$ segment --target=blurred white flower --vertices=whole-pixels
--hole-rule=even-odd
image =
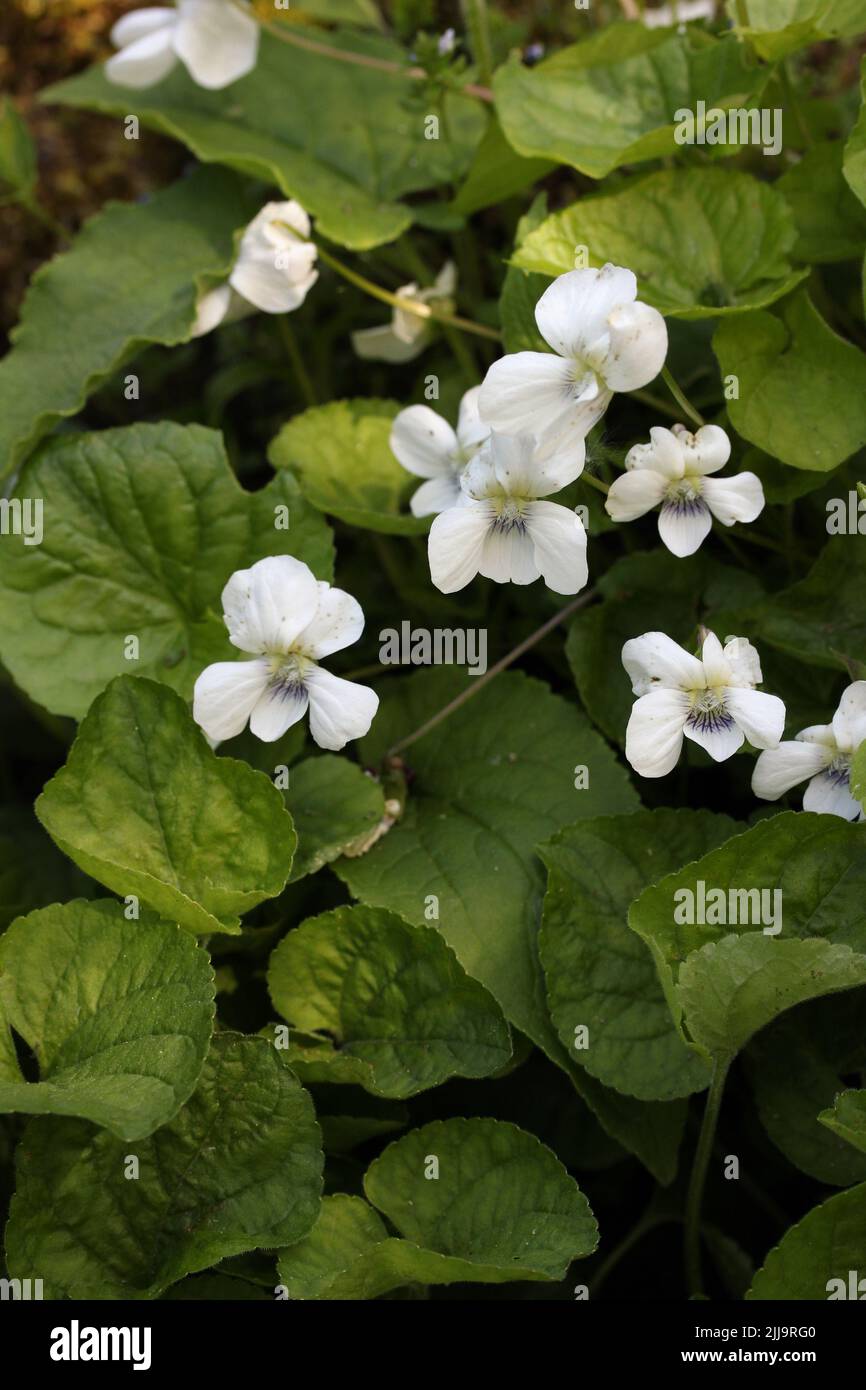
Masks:
[[[359,640],[365,623],[360,605],[348,594],[316,579],[306,564],[290,556],[263,558],[250,568],[234,573],[221,593],[230,643],[256,658],[250,661],[213,663],[203,671],[194,685],[193,717],[210,740],[221,741],[238,735],[249,720],[251,732],[266,743],[275,741],[309,709],[311,733],[318,746],[335,751],[367,733],[378,708],[378,697],[372,689],[330,674],[318,664],[319,660]]]
[[[532,433],[543,448],[549,443],[556,450],[586,435],[606,409],[615,391],[630,391],[646,385],[660,373],[667,351],[667,332],[663,316],[655,309],[636,300],[637,280],[630,270],[608,264],[600,269],[580,269],[561,275],[547,288],[535,307],[537,328],[554,353],[524,351],[508,355],[491,365],[481,389],[481,413],[494,429],[508,433]]]
[[[866,739],[866,680],[853,683],[845,690],[831,724],[811,726],[798,733],[794,741],[786,741],[762,753],[757,760],[752,779],[752,789],[759,798],[774,801],[802,781],[810,779],[803,798],[803,810],[822,814],[832,814],[850,821],[866,818],[862,804],[853,797],[850,790],[850,769],[854,755]]]
[[[449,27],[440,36],[437,42],[437,51],[440,56],[445,56],[454,51],[456,38],[454,28]]]
[[[394,307],[390,323],[352,333],[351,338],[353,349],[361,358],[399,364],[413,360],[424,350],[432,336],[429,320],[402,308]],[[446,312],[453,312],[456,287],[456,269],[452,261],[448,261],[440,272],[433,286],[421,290],[414,282],[403,286],[395,292],[398,298],[408,299],[425,304],[435,304]]]
[[[680,424],[672,428],[654,427],[650,430],[650,443],[633,446],[625,458],[626,471],[612,483],[604,506],[615,522],[632,521],[661,504],[658,525],[660,537],[669,550],[680,558],[694,553],[710,531],[713,517],[726,526],[755,520],[766,505],[761,481],[753,472],[743,472],[731,478],[717,479],[706,476],[723,467],[730,455],[730,440],[721,427],[706,425],[693,434]]]
[[[715,761],[724,761],[740,748],[747,737],[756,748],[776,748],[784,731],[785,705],[778,697],[755,690],[762,678],[757,650],[744,638],[727,638],[724,649],[714,633],[706,634],[700,658],[693,656],[662,632],[651,632],[626,642],[621,655],[636,698],[626,732],[626,757],[635,771],[646,778],[662,777],[672,770],[679,758],[684,735],[705,749]]]
[[[640,17],[645,26],[651,28],[674,26],[701,19],[714,20],[716,9],[716,0],[677,0],[677,3],[663,5],[655,9],[641,8]]]
[[[161,81],[180,59],[197,85],[212,90],[224,88],[252,71],[256,64],[259,39],[259,26],[251,15],[246,15],[226,0],[177,0],[176,7],[147,7],[133,11],[117,21],[110,33],[111,41],[119,50],[105,64],[105,75],[113,84],[136,89],[147,88]]]
[[[202,336],[223,322],[243,317],[257,309],[270,314],[284,313],[299,308],[319,274],[314,268],[317,257],[316,245],[309,241],[310,221],[306,212],[295,200],[267,203],[246,228],[242,236],[236,260],[227,282],[205,293],[198,302],[196,320],[192,330],[192,337]]]
[[[460,477],[467,464],[489,436],[489,427],[481,421],[478,409],[479,387],[473,387],[462,397],[456,431],[427,405],[413,405],[401,411],[395,418],[390,437],[391,450],[402,466],[413,475],[427,480],[415,491],[410,504],[412,513],[418,517],[438,513],[456,505],[461,499]]]
[[[432,581],[442,592],[449,593],[465,587],[477,573],[496,581],[527,584],[542,576],[549,587],[561,594],[575,594],[587,583],[586,534],[581,521],[571,509],[541,499],[571,483],[583,467],[583,454],[540,460],[530,436],[501,436],[494,433],[465,468],[460,482],[464,497],[461,504],[439,514],[433,522],[427,543]]]

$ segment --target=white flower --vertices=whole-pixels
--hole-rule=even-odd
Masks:
[[[716,0],[677,0],[676,3],[664,5],[655,9],[649,9],[642,7],[640,17],[644,25],[649,28],[666,27],[676,25],[681,26],[687,22],[705,18],[711,20],[715,18]]]
[[[295,200],[267,203],[244,230],[233,269],[227,282],[205,293],[198,302],[196,319],[191,336],[196,337],[208,332],[221,323],[242,317],[256,309],[273,314],[284,313],[299,308],[318,277],[318,271],[314,269],[317,256],[316,245],[308,240],[311,228],[308,214]]]
[[[479,387],[474,387],[462,397],[456,431],[427,405],[414,405],[402,410],[395,418],[390,437],[391,450],[402,466],[413,475],[427,479],[414,493],[410,505],[413,514],[418,517],[441,512],[457,505],[461,499],[460,477],[467,464],[489,436],[489,427],[481,421],[478,409]]]
[[[612,482],[604,507],[615,522],[633,521],[661,503],[658,526],[661,539],[674,556],[683,557],[694,554],[710,531],[713,516],[726,526],[755,520],[766,505],[761,481],[753,472],[743,472],[731,478],[717,479],[706,476],[722,468],[730,456],[730,441],[724,430],[714,425],[703,426],[694,435],[680,424],[672,428],[654,427],[650,430],[651,443],[635,445],[625,457],[626,472]]]
[[[222,591],[224,618],[232,645],[256,658],[245,662],[220,662],[207,667],[197,679],[194,692],[193,717],[210,739],[221,741],[239,734],[249,719],[251,732],[266,743],[277,740],[310,709],[310,732],[319,746],[334,751],[368,732],[378,706],[378,697],[372,689],[330,674],[318,664],[319,659],[356,642],[363,631],[364,615],[356,600],[344,592],[316,579],[306,564],[288,555],[261,559],[249,569],[235,572]]]
[[[120,51],[107,61],[104,72],[111,83],[130,88],[147,88],[162,80],[180,59],[197,85],[210,89],[222,89],[252,71],[256,64],[259,39],[259,26],[252,17],[244,14],[226,0],[178,0],[176,8],[160,6],[142,8],[124,16],[111,28],[111,41]]]
[[[394,364],[404,363],[415,359],[424,349],[432,337],[428,320],[403,308],[394,307],[390,323],[352,333],[351,340],[355,352],[364,359],[385,361]],[[436,304],[447,313],[453,309],[453,298],[456,288],[456,268],[450,261],[445,264],[432,287],[421,289],[413,282],[396,290],[397,297],[427,304]]]
[[[427,539],[432,582],[447,594],[465,587],[477,573],[501,583],[527,584],[542,576],[549,587],[560,594],[575,594],[587,583],[586,532],[577,515],[565,506],[538,500],[572,482],[584,464],[582,455],[539,460],[532,436],[501,436],[494,433],[465,469],[461,481],[463,503],[436,516]]]
[[[614,391],[629,391],[644,386],[660,373],[667,351],[667,332],[663,316],[655,309],[636,300],[638,282],[630,270],[608,264],[600,269],[580,269],[559,276],[547,289],[536,304],[535,315],[538,330],[553,350],[553,354],[525,351],[508,355],[491,365],[482,387],[481,414],[495,429],[508,433],[533,433],[540,442],[553,438],[556,448],[571,439],[582,439],[605,411]]]
[[[711,631],[704,639],[701,658],[694,657],[662,632],[651,632],[626,642],[621,656],[636,696],[626,733],[626,758],[635,770],[643,777],[661,777],[670,772],[678,760],[684,735],[704,748],[716,762],[725,760],[740,748],[746,738],[759,749],[777,746],[784,730],[785,706],[780,698],[753,689],[762,679],[757,650],[744,638],[727,638],[725,648]]]
[[[831,724],[811,726],[798,733],[794,741],[787,741],[759,755],[753,774],[752,789],[759,798],[774,801],[803,780],[810,779],[803,800],[803,810],[822,814],[833,814],[852,821],[865,818],[863,806],[852,795],[850,789],[850,770],[853,757],[866,739],[866,681],[861,680],[853,683],[845,690]]]

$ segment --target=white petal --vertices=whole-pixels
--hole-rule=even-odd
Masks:
[[[379,698],[371,688],[333,675],[317,665],[305,677],[310,703],[310,732],[320,747],[333,751],[341,750],[348,741],[363,737],[369,730],[378,708]]]
[[[644,386],[656,378],[664,365],[668,344],[667,330],[664,319],[656,309],[639,302],[615,308],[608,319],[610,344],[602,373],[609,388],[615,391],[632,391]]]
[[[753,522],[764,508],[765,500],[761,481],[754,473],[744,472],[729,478],[704,478],[702,484],[702,495],[714,516],[727,527],[738,522]]]
[[[400,411],[394,420],[389,441],[392,452],[403,467],[416,476],[429,479],[452,473],[458,446],[457,436],[449,423],[428,406],[417,404]]]
[[[832,814],[850,821],[858,819],[862,813],[862,805],[851,796],[848,774],[824,771],[811,780],[804,795],[803,810],[819,814]]]
[[[642,516],[662,501],[668,484],[663,476],[646,467],[627,472],[617,477],[611,485],[605,503],[605,509],[615,522],[628,522]]]
[[[454,261],[448,260],[443,266],[435,280],[432,294],[429,290],[425,292],[432,298],[437,298],[453,296],[457,287],[457,270]]]
[[[471,502],[462,507],[456,507],[439,514],[433,521],[428,539],[428,554],[432,581],[441,592],[450,593],[464,588],[479,571],[485,542],[493,520],[493,514],[489,504],[482,502]]]
[[[295,637],[293,645],[296,650],[317,660],[355,643],[364,631],[364,615],[361,606],[355,598],[339,588],[335,588],[324,582],[318,582],[318,606],[314,617]]]
[[[714,425],[704,425],[693,435],[684,425],[675,425],[674,432],[679,440],[686,463],[686,469],[689,473],[705,475],[718,471],[729,460],[731,449],[730,439],[724,430]]]
[[[299,238],[309,235],[309,217],[295,201],[267,203],[244,231],[230,279],[231,286],[248,301],[265,313],[284,313],[298,308],[317,279],[319,273],[314,269],[317,253],[315,245]]]
[[[626,732],[625,754],[629,763],[639,775],[649,778],[661,777],[670,772],[678,760],[682,746],[684,722],[689,708],[688,697],[682,692],[669,689],[657,689],[639,698],[633,706]]]
[[[680,559],[695,553],[711,530],[712,516],[708,507],[700,497],[690,501],[665,501],[659,515],[658,528],[661,539],[670,551]]]
[[[722,645],[715,633],[707,632],[701,651],[701,661],[703,665],[706,685],[712,687],[732,683],[730,668],[724,655]]]
[[[407,342],[394,332],[393,323],[367,329],[354,331],[351,335],[352,346],[357,355],[366,360],[375,360],[387,362],[391,364],[401,364],[415,359],[424,350],[429,340],[429,332],[425,328],[420,335]]]
[[[540,572],[536,563],[533,543],[525,527],[514,526],[502,527],[495,525],[488,528],[483,547],[479,569],[480,574],[498,583],[512,582],[519,585],[531,583],[539,577]]]
[[[256,63],[259,39],[259,26],[254,20],[223,0],[180,0],[178,21],[174,38],[174,47],[195,82],[201,87],[212,90],[224,88],[252,71]]]
[[[794,786],[803,781],[814,776],[826,766],[833,755],[830,751],[814,744],[791,741],[786,741],[761,753],[756,762],[751,781],[752,790],[756,796],[769,801],[775,801]]]
[[[251,661],[223,662],[210,665],[200,674],[195,683],[193,701],[193,718],[209,738],[218,742],[234,737],[242,731],[251,713],[267,686],[270,676],[270,664],[260,659]]]
[[[489,425],[483,419],[480,412],[480,403],[481,385],[472,388],[464,394],[460,404],[457,429],[457,439],[465,457],[479,447],[488,437],[490,430]]]
[[[445,476],[431,479],[421,484],[414,493],[410,501],[410,509],[413,515],[417,517],[439,514],[460,504],[462,495],[459,476],[456,472]]]
[[[832,724],[828,725],[817,725],[811,726],[799,732],[796,736],[798,741],[820,744],[832,751],[830,756],[835,756],[838,749]]]
[[[174,28],[166,26],[145,34],[134,42],[128,44],[108,59],[105,65],[105,76],[113,84],[135,89],[147,88],[161,81],[175,65],[176,57],[173,44]]]
[[[525,511],[526,526],[534,548],[535,563],[548,587],[559,594],[576,594],[586,585],[588,577],[586,553],[587,541],[585,529],[578,516],[566,507],[551,502],[537,501],[529,504]]]
[[[196,308],[196,318],[191,331],[191,336],[195,338],[210,332],[222,322],[227,315],[232,295],[231,286],[227,283],[207,292],[198,300]]]
[[[705,685],[703,664],[664,633],[655,631],[627,641],[623,646],[622,663],[631,680],[634,693],[642,697],[658,686],[683,690],[703,689]]]
[[[574,405],[575,382],[572,364],[552,354],[524,351],[501,358],[490,367],[481,388],[480,408],[483,418],[495,429],[505,434],[532,434],[539,437],[546,429],[562,425],[564,417]]]
[[[761,749],[772,748],[778,745],[784,731],[786,712],[784,701],[774,695],[742,687],[729,687],[724,690],[723,695],[726,707],[753,746]]]
[[[730,672],[730,685],[752,687],[763,681],[759,655],[755,647],[745,637],[727,636],[724,650],[724,658]]]
[[[545,291],[536,305],[535,316],[540,333],[556,352],[567,358],[581,357],[587,347],[607,331],[609,314],[617,307],[634,300],[637,293],[637,280],[630,270],[608,264],[600,269],[588,268],[571,271],[559,276]]]
[[[705,749],[716,762],[724,761],[738,751],[745,739],[743,731],[730,714],[723,711],[706,714],[692,709],[686,720],[684,731],[686,737]]]
[[[250,714],[250,729],[254,736],[265,742],[274,742],[303,717],[308,707],[308,693],[303,686],[284,687],[276,683],[270,683]]]
[[[650,443],[634,445],[626,455],[625,464],[627,470],[640,470],[647,469],[657,472],[670,481],[677,481],[683,478],[685,471],[684,455],[677,435],[665,427],[655,426],[650,429]]]
[[[111,42],[118,48],[126,47],[149,35],[166,28],[173,29],[178,17],[178,13],[175,7],[147,6],[133,11],[121,17],[113,26],[110,33]]]
[[[292,556],[263,558],[249,569],[234,572],[222,592],[222,603],[230,641],[242,651],[256,653],[288,651],[298,633],[310,623],[318,608],[318,583],[307,565]]]
[[[832,722],[834,736],[839,749],[845,752],[856,752],[860,745],[866,738],[866,681],[862,680],[853,683],[845,690]]]

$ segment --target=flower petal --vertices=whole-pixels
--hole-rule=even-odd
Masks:
[[[174,35],[174,22],[168,25],[157,27],[131,42],[126,42],[119,52],[111,56],[105,64],[105,76],[113,84],[135,89],[143,89],[156,84],[168,74],[177,62],[173,43]],[[172,22],[176,16],[171,12]],[[117,25],[113,33],[117,32]]]
[[[346,592],[325,582],[318,582],[318,606],[314,617],[295,637],[293,645],[296,650],[317,660],[353,644],[362,636],[365,621],[363,611],[357,600]]]
[[[410,511],[416,517],[438,514],[461,504],[462,496],[459,474],[455,472],[444,476],[427,480],[416,489],[410,501]]]
[[[824,771],[813,778],[806,789],[803,802],[803,810],[819,814],[832,814],[850,821],[856,820],[861,816],[863,807],[851,794],[848,773]]]
[[[614,309],[635,299],[637,292],[637,281],[632,271],[608,263],[605,267],[577,269],[559,276],[542,295],[536,305],[535,316],[539,332],[555,351],[565,358],[581,358],[585,349],[607,331],[609,316]]]
[[[704,478],[702,484],[702,495],[711,512],[722,524],[729,526],[737,522],[753,522],[764,508],[765,498],[761,481],[754,473],[744,472],[729,478]]]
[[[833,718],[832,726],[835,739],[840,751],[854,753],[866,739],[866,681],[861,680],[853,683],[844,691],[838,708]]]
[[[493,428],[505,434],[531,434],[537,437],[549,428],[563,425],[563,418],[574,405],[575,384],[572,364],[552,354],[525,351],[507,355],[491,365],[481,387],[480,408],[483,418]]]
[[[284,202],[270,202],[264,206],[243,232],[236,262],[230,276],[230,283],[236,291],[257,308],[266,313],[284,313],[299,308],[319,274],[314,268],[317,252],[315,245],[302,239],[310,234],[310,221],[305,211],[294,199]]]
[[[683,478],[685,471],[683,452],[676,434],[665,427],[655,426],[650,429],[650,442],[633,446],[626,455],[625,464],[627,470],[640,470],[647,469],[658,473],[670,481],[677,481]]]
[[[825,768],[832,757],[832,751],[814,744],[791,741],[787,741],[761,752],[756,762],[751,783],[753,793],[760,798],[770,801],[776,800],[797,784],[812,777]]]
[[[333,751],[340,751],[348,741],[361,738],[368,732],[379,706],[379,697],[371,688],[333,675],[320,666],[314,666],[305,677],[310,703],[310,731],[318,746]]]
[[[608,318],[609,334],[609,346],[602,373],[609,388],[615,391],[632,391],[644,386],[656,378],[664,365],[668,344],[668,337],[664,317],[655,309],[639,301],[615,308]]]
[[[432,581],[441,592],[450,593],[464,588],[479,571],[486,539],[494,518],[490,504],[482,502],[470,502],[439,514],[433,521],[428,539],[428,555]]]
[[[205,293],[198,301],[196,308],[196,318],[191,331],[191,337],[196,338],[211,331],[224,321],[228,313],[233,293],[231,286],[225,283]]]
[[[225,619],[231,643],[247,653],[287,652],[297,635],[311,622],[318,608],[318,583],[307,565],[291,556],[279,556],[262,559],[248,569],[235,572],[224,588],[222,598]]]
[[[174,37],[175,50],[198,85],[209,90],[222,89],[252,71],[256,64],[259,40],[259,27],[255,20],[222,0],[180,0],[179,15]]]
[[[267,686],[270,676],[270,664],[262,658],[249,661],[223,662],[211,664],[199,675],[195,683],[193,701],[193,718],[209,738],[217,742],[232,738],[241,732]]]
[[[472,388],[464,394],[460,403],[457,430],[457,438],[464,458],[480,446],[489,437],[490,427],[480,414],[480,403],[481,385]]]
[[[701,650],[701,660],[703,665],[706,685],[710,687],[725,685],[731,682],[731,671],[723,652],[722,645],[715,633],[707,632]]]
[[[686,690],[701,689],[705,687],[704,669],[702,663],[663,632],[653,631],[625,642],[622,651],[623,665],[631,680],[634,694],[641,696],[658,687]]]
[[[761,683],[763,679],[759,655],[756,648],[744,637],[728,636],[725,643],[723,655],[730,673],[729,680],[730,685],[751,687]]]
[[[745,735],[730,713],[724,710],[704,711],[693,709],[687,717],[684,729],[685,736],[706,750],[716,762],[724,761],[738,751],[745,740]]]
[[[525,522],[534,550],[535,563],[549,589],[561,594],[576,594],[586,585],[588,579],[586,531],[578,515],[566,507],[551,502],[534,501],[525,510]]]
[[[663,476],[647,467],[640,467],[617,477],[611,485],[605,503],[605,509],[614,522],[629,522],[642,516],[662,501],[668,484]]]
[[[504,525],[496,523],[488,529],[485,539],[479,569],[480,574],[498,583],[512,582],[519,585],[531,583],[539,577],[540,572],[536,564],[534,547],[524,524]]]
[[[411,361],[418,357],[427,345],[430,337],[429,331],[423,325],[420,333],[409,342],[396,335],[392,322],[381,326],[355,331],[351,334],[352,348],[361,359],[382,361],[392,364],[400,364]]]
[[[663,504],[659,515],[658,528],[661,539],[670,551],[679,558],[690,556],[696,552],[712,528],[712,516],[709,509],[700,496],[692,500],[666,500]]]
[[[726,707],[753,746],[763,749],[777,747],[784,731],[786,712],[785,703],[778,696],[742,687],[727,687],[723,695]]]
[[[304,686],[296,684],[289,686],[282,685],[271,681],[250,714],[250,729],[252,734],[264,742],[274,742],[303,717],[308,707],[308,693]]]
[[[693,474],[708,475],[721,469],[729,459],[731,450],[730,439],[724,430],[714,425],[704,425],[694,435],[684,425],[676,425],[673,430],[680,443],[686,464],[686,471]]]
[[[111,42],[118,48],[126,47],[151,34],[167,27],[173,29],[178,16],[177,8],[164,6],[148,6],[132,11],[118,19],[110,31]]]
[[[450,424],[428,406],[417,404],[400,411],[394,420],[389,441],[392,452],[403,467],[416,476],[429,479],[452,473],[459,440]]]
[[[626,732],[625,754],[628,762],[641,777],[653,778],[665,776],[676,765],[682,746],[684,725],[689,706],[688,697],[682,692],[666,688],[654,690],[638,699],[633,706]]]

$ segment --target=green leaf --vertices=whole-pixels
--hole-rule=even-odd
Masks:
[[[736,170],[694,169],[661,170],[614,192],[583,199],[550,217],[528,236],[512,258],[516,267],[554,277],[574,269],[576,249],[586,247],[589,263],[597,266],[609,261],[632,268],[638,277],[640,298],[670,316],[687,319],[719,317],[739,320],[747,311],[767,305],[786,294],[809,272],[792,268],[789,257],[797,237],[793,215],[785,199],[769,185]]]
[[[692,108],[699,96],[711,107],[747,106],[757,98],[766,80],[766,72],[748,64],[741,45],[731,37],[716,41],[693,31],[681,35],[662,29],[650,30],[639,24],[610,24],[584,42],[566,47],[535,67],[525,68],[516,55],[494,75],[496,110],[507,139],[522,156],[542,157],[570,165],[598,180],[617,167],[672,154],[679,149],[673,133],[680,109]]]
[[[31,200],[37,177],[37,162],[35,146],[27,126],[10,97],[6,96],[0,104],[0,185],[8,185],[13,197],[26,203]]]
[[[861,82],[860,87],[861,103],[857,121],[844,148],[843,159],[843,174],[854,193],[861,203],[866,205],[866,59],[861,66]]]
[[[744,932],[779,945],[791,938],[822,938],[866,953],[866,867],[862,829],[835,817],[802,812],[784,812],[763,821],[698,860],[646,889],[629,910],[629,924],[650,946],[675,1022],[682,1015],[675,982],[687,958],[707,944],[720,943],[731,932]],[[762,927],[782,925],[781,936],[764,936]]]
[[[554,1155],[533,1136],[513,1125],[486,1119],[457,1119],[432,1123],[392,1143],[370,1167],[363,1182],[368,1200],[388,1217],[404,1238],[391,1237],[377,1212],[360,1198],[341,1195],[325,1199],[317,1225],[303,1242],[280,1253],[279,1276],[291,1299],[371,1299],[406,1284],[501,1283],[517,1280],[554,1280],[564,1277],[571,1260],[591,1254],[597,1243],[597,1227],[585,1197]],[[438,1161],[438,1177],[427,1179],[433,1157]]]
[[[739,394],[727,402],[731,423],[742,437],[792,467],[828,473],[866,443],[866,355],[834,333],[817,312],[804,291],[790,298],[773,313],[762,311],[720,323],[713,338],[713,347],[723,377],[736,376]]]
[[[366,1074],[357,1078],[367,1091],[389,1098],[402,1099],[439,1085],[453,1076],[483,1077],[501,1069],[511,1057],[510,1033],[495,1002],[481,984],[468,977],[441,936],[434,929],[411,926],[392,913],[365,906],[339,908],[307,921],[286,936],[271,955],[267,980],[273,1004],[282,1016],[305,1033],[328,1033],[339,1055],[362,1060]]]
[[[758,55],[768,62],[774,62],[797,50],[826,39],[841,37],[852,37],[861,33],[865,24],[861,0],[749,0],[746,10],[748,24],[740,25],[741,12],[734,0],[728,0],[728,14],[736,22],[737,33],[750,43]]]
[[[359,399],[334,402],[309,409],[286,424],[269,446],[268,457],[274,469],[292,469],[309,504],[353,526],[389,534],[417,534],[428,529],[430,518],[416,518],[407,510],[409,498],[419,481],[404,470],[390,450],[389,438],[393,420],[399,409],[397,403],[372,399]]]
[[[197,286],[207,277],[225,276],[233,258],[233,233],[247,219],[240,181],[224,171],[199,171],[138,205],[111,204],[85,225],[70,250],[45,263],[35,274],[23,306],[20,324],[12,333],[12,349],[0,364],[0,477],[12,473],[40,439],[62,419],[76,414],[97,386],[149,344],[173,345],[188,340],[195,317]],[[128,93],[122,103],[124,113],[129,107]]]
[[[776,185],[792,208],[799,235],[792,253],[795,259],[807,263],[826,263],[861,257],[866,249],[866,212],[853,195],[843,177],[843,150],[838,142],[824,141],[806,150],[800,159],[782,177]]]
[[[746,1298],[750,1300],[820,1300],[862,1297],[863,1253],[866,1248],[866,1183],[833,1196],[813,1209],[787,1232],[778,1245],[770,1251],[762,1267],[758,1270]]]
[[[376,68],[382,61],[404,67],[405,51],[383,36],[336,32],[327,34],[327,45],[373,61],[374,67],[338,61],[263,32],[255,71],[231,85],[230,94],[199,88],[179,65],[165,80],[136,95],[134,106],[142,123],[181,141],[204,163],[219,162],[281,189],[286,196],[296,198],[317,220],[317,231],[339,244],[362,251],[394,239],[412,223],[412,210],[399,200],[406,195],[459,179],[469,166],[486,121],[479,102],[454,92],[445,96],[438,139],[426,138],[426,106],[409,103],[411,88],[402,70],[391,73]],[[97,68],[43,90],[42,99],[118,115],[127,114],[130,94],[107,81],[102,70]],[[322,33],[293,24],[290,32],[301,41],[322,42]],[[300,113],[314,111],[315,120],[303,119]]]
[[[240,932],[239,915],[282,890],[290,871],[297,838],[279,792],[266,776],[244,763],[214,755],[181,699],[166,687],[144,678],[118,677],[94,703],[82,724],[64,767],[47,785],[36,803],[37,815],[59,847],[83,869],[119,895],[135,894],[164,916],[195,932]]]
[[[540,850],[549,872],[539,944],[553,1021],[563,1045],[587,1071],[610,1087],[645,1100],[667,1100],[703,1089],[709,1080],[706,1066],[686,1047],[674,1027],[651,956],[643,941],[627,928],[628,908],[648,884],[726,840],[736,828],[727,816],[659,808],[630,815],[587,820],[568,827]],[[588,1028],[588,1045],[575,1051],[577,1027]]]
[[[47,1298],[152,1299],[173,1283],[224,1258],[261,1247],[273,1247],[300,1240],[314,1225],[320,1204],[322,1157],[319,1132],[310,1098],[264,1040],[224,1032],[215,1036],[196,1091],[176,1117],[130,1151],[129,1144],[80,1121],[40,1118],[32,1121],[18,1150],[17,1191],[12,1203],[6,1237],[9,1274],[23,1278],[38,1268]],[[129,1178],[131,1156],[138,1161],[138,1179]]]
[[[505,138],[498,121],[492,116],[465,179],[452,203],[453,210],[464,216],[501,202],[519,193],[545,176],[555,167],[555,162],[544,159],[526,159],[519,157]]]
[[[810,664],[856,673],[866,650],[866,611],[863,604],[864,585],[866,581],[866,556],[863,545],[855,539],[847,544],[833,537],[826,545],[806,578],[743,611],[743,621],[752,635]]]
[[[378,825],[384,814],[384,799],[381,785],[346,758],[331,754],[325,754],[305,760],[291,768],[289,786],[284,791],[285,803],[292,816],[298,837],[298,844],[289,881],[294,882],[330,863]]]
[[[0,1083],[0,1110],[81,1117],[99,1124],[126,1141],[143,1138],[171,1119],[195,1088],[210,1043],[214,1010],[214,980],[208,956],[186,932],[146,914],[136,921],[126,921],[121,903],[76,901],[39,910],[14,922],[0,942],[0,1012],[36,1054],[40,1072],[39,1082]]]
[[[189,698],[198,673],[211,661],[241,656],[229,643],[221,616],[221,591],[233,572],[269,555],[290,552],[310,565],[319,578],[331,579],[333,554],[330,530],[317,512],[305,502],[293,478],[282,474],[258,493],[245,493],[231,471],[220,434],[211,430],[165,422],[51,440],[24,468],[14,496],[43,499],[44,533],[41,545],[28,544],[26,536],[9,534],[0,551],[0,654],[14,678],[31,697],[53,712],[80,718],[111,677],[133,670],[167,683]],[[129,637],[138,639],[137,660],[129,661]],[[289,529],[276,529],[287,515]]]
[[[866,1090],[848,1090],[836,1095],[832,1109],[824,1110],[817,1118],[824,1125],[866,1155]]]
[[[705,1056],[733,1057],[751,1037],[782,1012],[803,1001],[866,984],[866,956],[821,939],[774,939],[757,930],[741,935],[730,935],[694,951],[681,965],[676,989],[690,1037]]]

